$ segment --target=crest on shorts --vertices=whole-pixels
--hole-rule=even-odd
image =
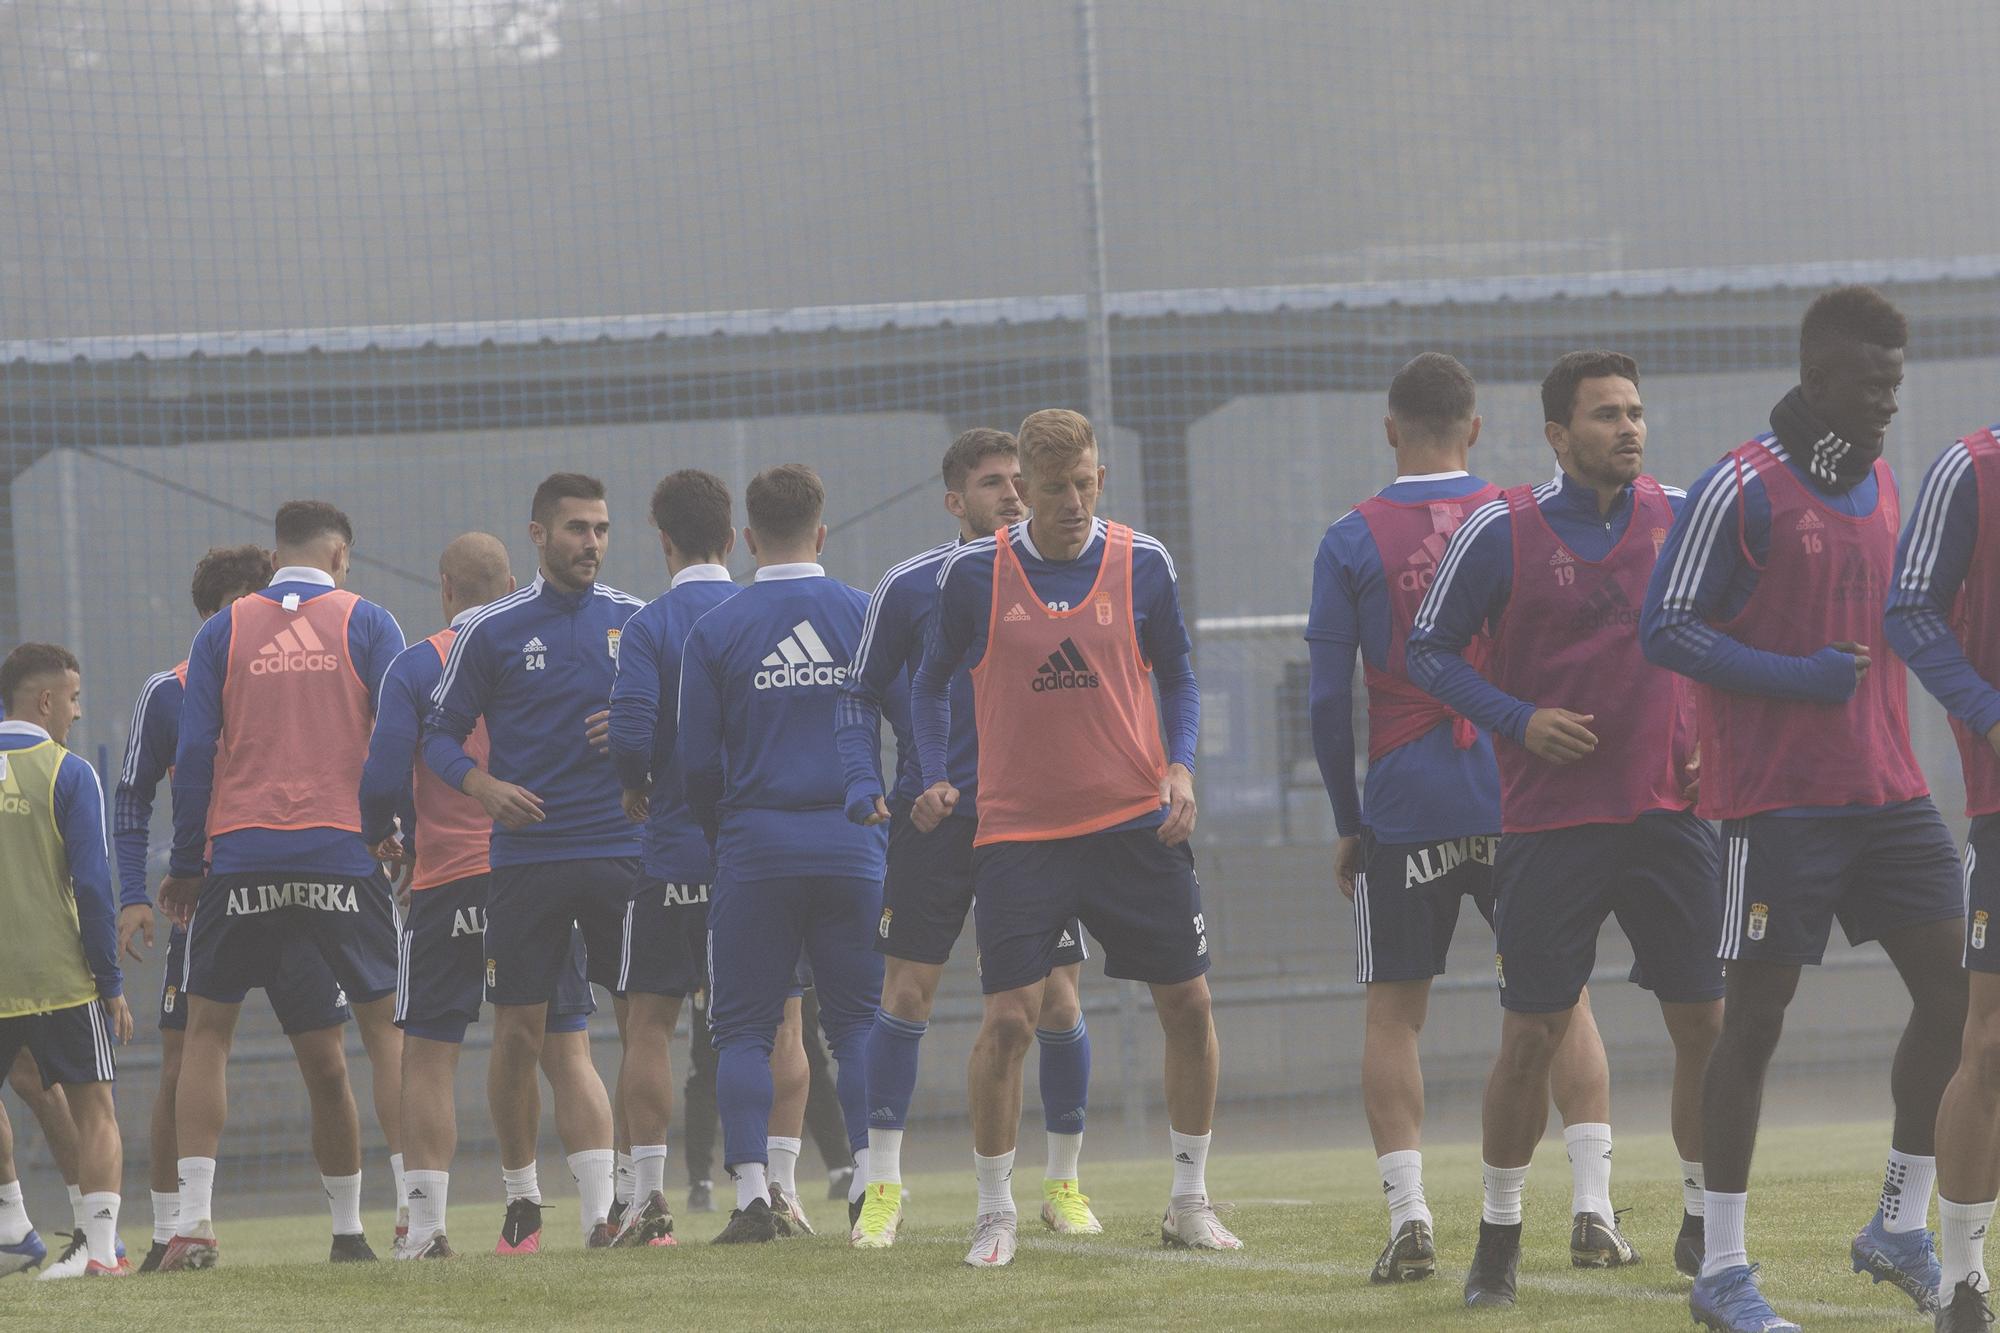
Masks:
[[[1970,937],[1971,948],[1983,949],[1986,942],[1989,913],[1983,909],[1974,913],[1973,922]]]
[[[162,1012],[172,1014],[175,1010],[178,993],[178,988],[170,984],[164,988],[161,1007]]]
[[[1752,940],[1763,940],[1766,934],[1769,912],[1768,905],[1761,902],[1753,902],[1750,906],[1748,918],[1747,931],[1748,938]]]
[[[622,632],[621,628],[611,628],[606,631],[608,655],[615,663],[618,659],[619,644]]]
[[[486,962],[485,977],[486,985],[490,990],[496,983],[497,964],[496,960],[489,958]]]
[[[882,911],[878,926],[878,936],[885,940],[889,937],[893,913],[892,909],[885,907]]]
[[[1095,599],[1095,613],[1097,623],[1101,626],[1110,626],[1113,622],[1114,613],[1112,599],[1110,593],[1099,593]]]
[[[1500,988],[1504,989],[1506,985],[1504,970],[1504,958],[1502,954],[1496,953],[1495,958],[1495,969],[1497,981]]]

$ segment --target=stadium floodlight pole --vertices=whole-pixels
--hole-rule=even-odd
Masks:
[[[1113,414],[1111,364],[1106,303],[1106,246],[1102,204],[1096,8],[1095,0],[1078,0],[1076,11],[1078,51],[1081,82],[1084,188],[1087,256],[1086,318],[1087,412],[1103,448],[1112,444]]]

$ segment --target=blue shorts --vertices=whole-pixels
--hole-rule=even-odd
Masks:
[[[947,816],[930,834],[919,831],[909,819],[909,805],[899,803],[892,806],[883,910],[876,931],[875,949],[884,955],[924,964],[941,965],[947,962],[973,903],[973,843],[977,828],[976,818]],[[1080,963],[1089,957],[1081,928],[1073,919],[1055,955],[1054,967]]]
[[[879,1002],[884,963],[868,944],[870,928],[880,912],[882,886],[872,878],[808,877],[732,882],[719,875],[709,902],[710,1033],[717,1049],[742,1039],[769,1049],[787,1000],[798,997],[806,984],[817,992],[823,1026],[829,1033],[872,1021]]]
[[[487,999],[494,1004],[527,1005],[553,1002],[572,954],[572,927],[582,933],[589,981],[614,990],[623,969],[631,904],[640,886],[637,857],[582,859],[499,866],[491,871],[485,934]]]
[[[1947,827],[1929,797],[1866,813],[1816,816],[1759,815],[1725,822],[1724,909],[1718,954],[1723,958],[1812,965],[1821,961],[1837,917],[1851,946],[1877,939],[1896,930],[1960,917],[1965,910],[1963,873]]]
[[[1993,919],[2000,916],[2000,815],[1975,815],[1965,838],[1964,886],[1965,896],[1965,966],[1973,972],[2000,972],[2000,927]]]
[[[1496,865],[1496,965],[1503,1008],[1528,1013],[1557,1013],[1575,1006],[1595,965],[1597,937],[1606,918],[1615,914],[1633,950],[1636,976],[1664,1002],[1693,1003],[1719,999],[1724,992],[1722,967],[1711,946],[1721,921],[1719,848],[1713,826],[1688,811],[1651,811],[1626,824],[1595,824],[1503,836]]]
[[[637,993],[683,997],[702,987],[701,956],[688,943],[705,931],[710,884],[672,881],[641,875],[637,894],[629,904],[618,983],[610,988],[617,994]]]
[[[351,1016],[344,991],[310,941],[294,935],[282,942],[285,955],[273,979],[264,989],[283,1032],[288,1036],[343,1025]],[[188,972],[185,928],[174,926],[169,937],[157,1024],[161,1031],[185,1031],[188,1006],[184,994]]]
[[[31,1051],[40,1069],[44,1088],[115,1081],[114,1039],[100,1003],[93,1001],[79,1006],[0,1020],[0,1079],[5,1077],[23,1048]]]
[[[1443,974],[1463,899],[1469,897],[1489,926],[1493,920],[1495,857],[1500,840],[1497,835],[1478,835],[1425,844],[1380,844],[1366,828],[1361,835],[1363,870],[1357,876],[1352,906],[1356,937],[1356,981],[1364,983],[1429,979]]]
[[[1161,844],[1155,828],[1107,831],[1058,840],[992,843],[974,850],[975,922],[983,993],[996,994],[1044,980],[1055,965],[1064,934],[1078,921],[1103,945],[1106,976],[1165,985],[1188,981],[1210,970],[1209,947],[1191,848]]]
[[[282,984],[288,959],[297,955],[287,944],[299,940],[315,949],[347,997],[355,1003],[371,1002],[394,992],[397,954],[395,912],[388,884],[379,873],[365,878],[325,875],[317,872],[276,870],[211,875],[202,885],[189,926],[183,992],[219,1002],[240,1003],[251,989]]]
[[[407,1033],[433,1041],[461,1043],[466,1027],[479,1018],[484,993],[485,921],[490,876],[481,874],[412,892],[399,943],[398,978],[395,1020]],[[585,974],[582,936],[573,930],[570,966],[560,975],[555,1000],[550,1004],[544,1026],[548,1033],[585,1031],[596,1006]]]

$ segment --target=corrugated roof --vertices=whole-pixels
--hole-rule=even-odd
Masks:
[[[955,328],[994,328],[1085,319],[1087,298],[1074,294],[720,312],[17,340],[0,342],[0,363],[46,364],[324,353],[638,342],[656,339],[737,338]],[[1934,260],[1845,261],[1499,277],[1118,292],[1106,297],[1109,317],[1125,321],[1400,307],[1471,306],[1617,298],[1697,297],[1819,288],[1848,283],[1896,285],[2000,280],[2000,255],[1983,255]]]

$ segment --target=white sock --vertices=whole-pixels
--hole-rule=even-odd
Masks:
[[[664,1179],[669,1152],[668,1145],[663,1143],[654,1145],[636,1145],[631,1155],[631,1173],[627,1203],[649,1201],[654,1193],[664,1193]]]
[[[1170,1128],[1170,1145],[1173,1161],[1173,1182],[1170,1192],[1171,1199],[1193,1196],[1206,1197],[1205,1166],[1212,1134],[1192,1135],[1183,1134]]]
[[[1074,1183],[1078,1178],[1078,1166],[1083,1136],[1081,1132],[1075,1133],[1052,1133],[1047,1133],[1047,1161],[1045,1173],[1045,1180]]]
[[[995,1213],[1015,1214],[1016,1208],[1011,1192],[1011,1179],[1015,1154],[1012,1150],[990,1158],[975,1153],[975,1169],[978,1191],[977,1216]]]
[[[1888,1155],[1879,1207],[1886,1231],[1896,1233],[1920,1230],[1926,1225],[1936,1173],[1936,1157],[1908,1155],[1892,1149]]]
[[[399,1215],[399,1222],[406,1223],[406,1183],[406,1174],[403,1153],[392,1153],[389,1158],[393,1179],[394,1195],[396,1202],[396,1210]]]
[[[1705,1215],[1704,1193],[1705,1187],[1705,1172],[1703,1163],[1680,1159],[1681,1178],[1685,1214],[1699,1218]]]
[[[581,1228],[587,1239],[596,1225],[607,1220],[613,1193],[614,1151],[607,1148],[585,1150],[567,1155],[567,1162],[579,1190]]]
[[[78,1185],[71,1184],[66,1186],[72,1213],[74,1230],[85,1230],[88,1217],[82,1191]]]
[[[519,1199],[527,1199],[539,1204],[543,1199],[539,1188],[537,1163],[533,1161],[521,1168],[503,1168],[503,1180],[507,1202]]]
[[[405,1203],[409,1217],[406,1256],[413,1257],[438,1233],[444,1231],[448,1197],[449,1173],[445,1171],[416,1170],[405,1172]]]
[[[848,1200],[850,1204],[861,1199],[865,1191],[871,1168],[871,1154],[869,1148],[865,1147],[853,1151],[854,1163],[853,1169],[848,1181]]]
[[[17,1180],[0,1186],[0,1244],[13,1244],[23,1239],[32,1228],[25,1207],[21,1183]]]
[[[777,1185],[788,1198],[797,1198],[795,1175],[797,1162],[802,1149],[802,1141],[800,1137],[767,1136],[768,1172],[771,1182]]]
[[[152,1238],[155,1243],[164,1244],[170,1241],[176,1233],[179,1212],[180,1198],[178,1191],[167,1192],[151,1191],[153,1226]]]
[[[869,1135],[867,1183],[901,1183],[900,1166],[900,1153],[905,1131],[897,1129],[871,1129]],[[856,1175],[864,1174],[857,1169]]]
[[[1706,1278],[1729,1268],[1748,1264],[1745,1236],[1745,1219],[1747,1194],[1706,1191],[1704,1197],[1705,1256],[1701,1275]]]
[[[1598,1214],[1607,1224],[1613,1220],[1610,1186],[1612,1143],[1610,1125],[1598,1123],[1581,1123],[1566,1126],[1564,1133],[1566,1149],[1572,1168],[1572,1213],[1591,1212]]]
[[[1496,1167],[1482,1163],[1483,1196],[1482,1221],[1496,1225],[1519,1225],[1522,1220],[1522,1194],[1528,1167]]]
[[[768,1205],[768,1177],[765,1163],[743,1162],[726,1168],[735,1182],[737,1199],[736,1206],[737,1210],[747,1209],[755,1200],[764,1199]]]
[[[1378,1156],[1377,1163],[1390,1216],[1390,1233],[1392,1237],[1411,1219],[1420,1219],[1428,1225],[1434,1220],[1427,1204],[1422,1178],[1422,1152],[1413,1149],[1394,1152]]]
[[[217,1163],[213,1157],[180,1157],[177,1163],[180,1204],[176,1225],[185,1228],[201,1222],[212,1222],[212,1196]]]
[[[1995,1201],[1967,1204],[1955,1203],[1940,1195],[1938,1199],[1939,1216],[1940,1306],[1949,1306],[1956,1284],[1970,1280],[1980,1291],[1990,1291],[1990,1284],[1984,1262],[1984,1241],[1990,1221],[1995,1211]]]
[[[362,1174],[358,1172],[348,1176],[339,1177],[322,1175],[322,1180],[329,1204],[332,1220],[332,1227],[334,1235],[354,1235],[363,1233],[360,1211]]]
[[[119,1261],[116,1253],[117,1239],[117,1224],[120,1207],[120,1194],[113,1192],[95,1192],[81,1196],[84,1214],[84,1230],[90,1259],[107,1267],[116,1267]]]
[[[636,1184],[635,1153],[618,1152],[615,1156],[614,1175],[614,1200],[621,1204],[630,1205],[635,1199]]]

